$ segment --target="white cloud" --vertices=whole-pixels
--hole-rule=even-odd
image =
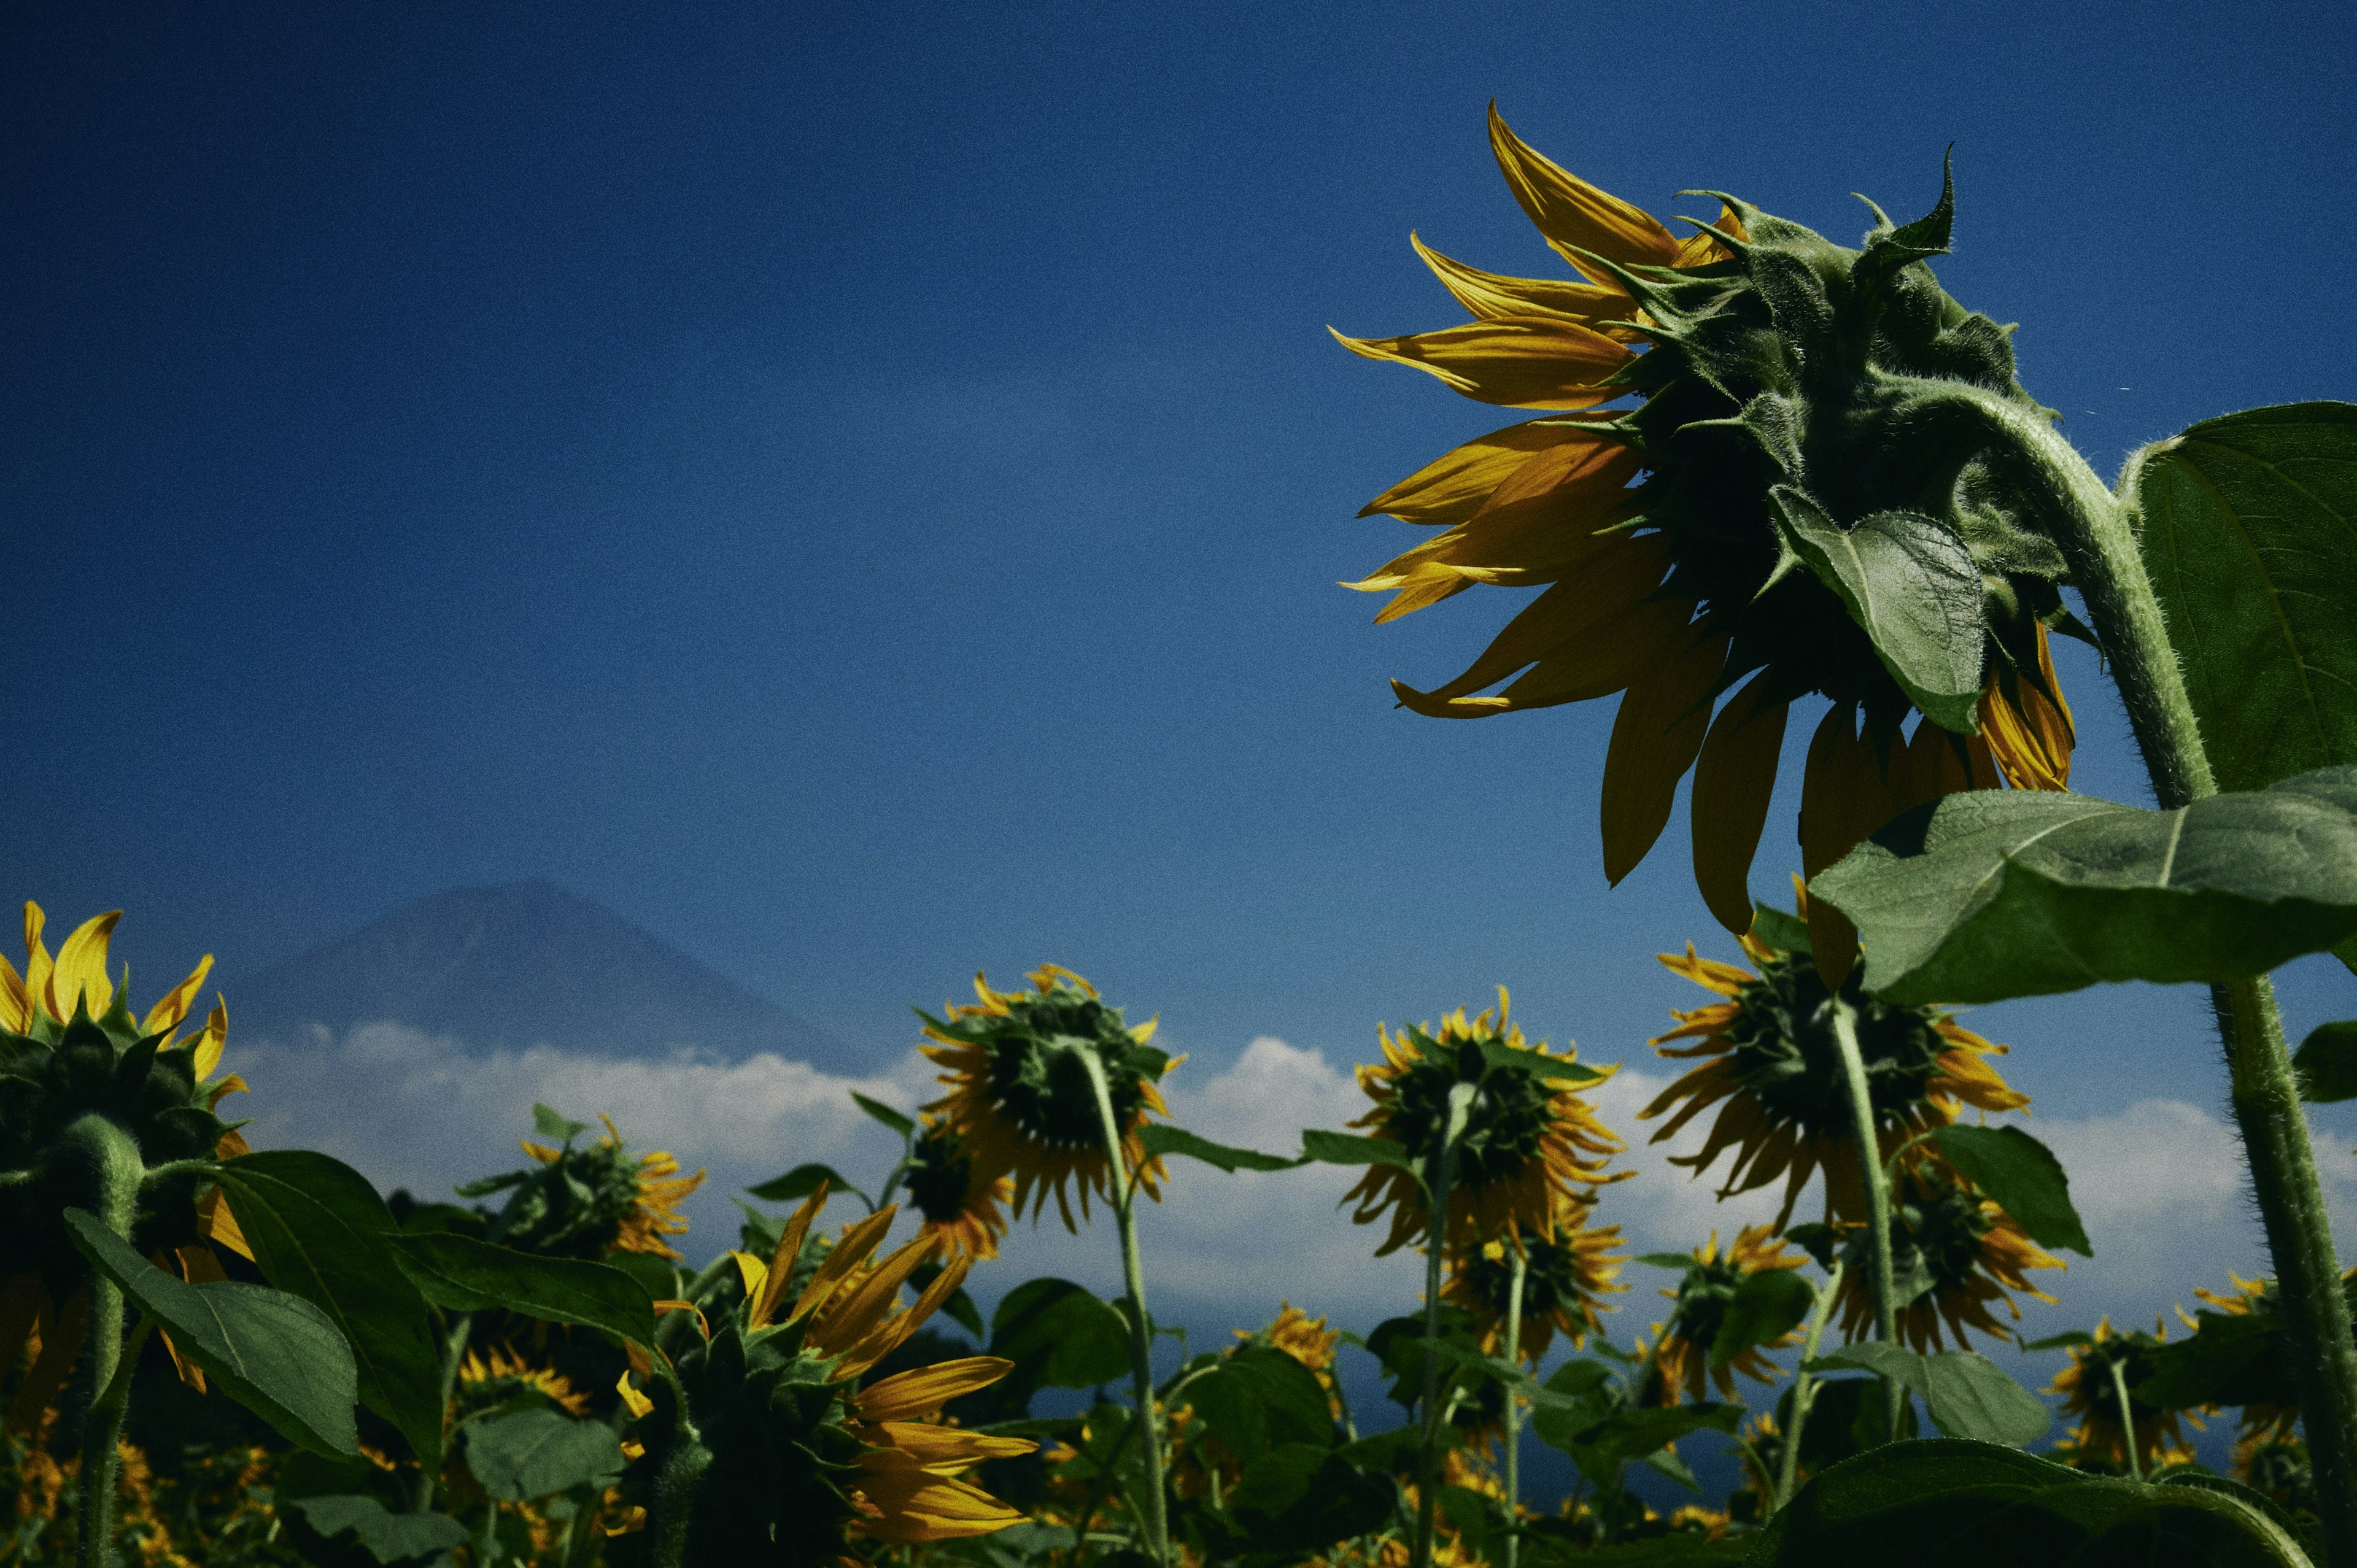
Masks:
[[[852,1079],[765,1053],[732,1064],[689,1052],[645,1061],[580,1057],[551,1046],[487,1054],[397,1025],[375,1024],[296,1044],[237,1043],[231,1064],[255,1085],[242,1110],[256,1146],[311,1145],[346,1159],[381,1184],[442,1197],[456,1181],[512,1166],[535,1100],[581,1120],[609,1112],[637,1146],[666,1147],[712,1176],[692,1203],[691,1255],[733,1241],[738,1218],[730,1200],[747,1186],[808,1160],[829,1163],[871,1191],[897,1153],[892,1138],[852,1106],[851,1090],[907,1109],[935,1092],[931,1065],[911,1053],[889,1072]],[[2097,1253],[2052,1283],[2059,1306],[2027,1305],[2033,1334],[2086,1323],[2101,1313],[2139,1321],[2235,1271],[2265,1272],[2265,1248],[2232,1126],[2213,1112],[2183,1101],[2149,1098],[2096,1116],[2038,1118],[2025,1124],[2061,1157]],[[1421,1290],[1420,1262],[1409,1252],[1375,1260],[1378,1228],[1352,1225],[1336,1203],[1361,1173],[1334,1166],[1232,1175],[1176,1158],[1163,1202],[1145,1208],[1149,1295],[1166,1316],[1238,1325],[1269,1316],[1282,1297],[1361,1327],[1413,1305]],[[1217,1069],[1199,1060],[1167,1085],[1175,1120],[1213,1141],[1290,1154],[1303,1127],[1339,1128],[1365,1107],[1349,1066],[1265,1036]],[[1774,1187],[1718,1202],[1714,1180],[1667,1164],[1670,1154],[1699,1146],[1705,1128],[1692,1124],[1670,1145],[1653,1145],[1636,1113],[1670,1079],[1627,1067],[1593,1095],[1604,1121],[1631,1143],[1618,1165],[1639,1175],[1607,1189],[1600,1219],[1622,1225],[1630,1251],[1682,1251],[1773,1215],[1781,1192]],[[1076,1238],[1066,1235],[1052,1211],[1040,1224],[1021,1223],[974,1286],[986,1300],[1033,1273],[1060,1273],[1111,1294],[1120,1288],[1115,1237],[1103,1217]],[[2341,1232],[2357,1239],[2357,1163],[2342,1134],[2319,1135],[2319,1159]],[[1620,1336],[1652,1306],[1652,1270],[1631,1267]]]

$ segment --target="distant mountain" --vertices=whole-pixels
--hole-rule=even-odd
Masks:
[[[857,1070],[843,1043],[596,903],[542,880],[500,886],[460,888],[418,900],[339,939],[226,985],[235,1035],[295,1043],[317,1025],[339,1033],[361,1023],[392,1021],[487,1048],[552,1046],[604,1057],[662,1056],[678,1047],[695,1047],[733,1061],[766,1050],[831,1071]]]

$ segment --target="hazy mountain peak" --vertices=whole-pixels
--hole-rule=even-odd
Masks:
[[[766,1049],[834,1071],[850,1068],[852,1053],[823,1031],[595,902],[540,878],[511,884],[456,888],[410,903],[350,933],[226,985],[233,1037],[295,1040],[317,1025],[339,1033],[360,1023],[393,1021],[486,1048],[547,1045],[600,1056],[662,1056],[679,1047],[697,1047],[732,1061]]]

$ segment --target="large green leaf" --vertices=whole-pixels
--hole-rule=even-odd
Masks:
[[[287,1504],[314,1532],[331,1541],[349,1533],[377,1564],[392,1565],[442,1560],[454,1548],[466,1544],[468,1537],[465,1527],[447,1516],[436,1513],[393,1513],[374,1497],[359,1494],[330,1494],[296,1499]]]
[[[1015,1376],[1032,1387],[1089,1388],[1118,1380],[1130,1369],[1129,1329],[1122,1313],[1084,1288],[1066,1280],[1046,1277],[1027,1281],[1002,1299],[993,1316],[989,1354],[1017,1362]]]
[[[2051,1427],[2051,1413],[2043,1402],[1986,1357],[1964,1349],[1920,1354],[1890,1342],[1864,1342],[1845,1348],[1807,1365],[1811,1369],[1847,1367],[1892,1379],[1922,1396],[1932,1422],[1943,1436],[2018,1448],[2037,1440]]]
[[[1883,1568],[1897,1558],[1913,1568],[1982,1568],[1995,1561],[2024,1568],[2105,1568],[2132,1563],[2141,1568],[2311,1568],[2297,1541],[2262,1512],[2216,1490],[2096,1477],[2002,1446],[1949,1439],[1889,1444],[1837,1465],[1815,1477],[1770,1523],[1747,1560],[1755,1568]]]
[[[1334,1446],[1335,1430],[1326,1391],[1313,1372],[1292,1356],[1273,1347],[1243,1345],[1187,1384],[1184,1396],[1210,1430],[1247,1464],[1263,1450],[1275,1444],[1308,1444],[1321,1450]]]
[[[2333,1103],[2357,1098],[2357,1021],[2338,1021],[2319,1026],[2309,1033],[2293,1057],[2302,1099],[2313,1103]]]
[[[1938,1129],[1931,1140],[1955,1168],[2001,1207],[2040,1246],[2067,1248],[2092,1258],[2091,1244],[2069,1195],[2068,1177],[2059,1161],[2043,1144],[2017,1127],[1990,1128],[1959,1124]]]
[[[1310,1553],[1380,1528],[1395,1515],[1397,1491],[1389,1477],[1355,1467],[1323,1445],[1282,1443],[1250,1461],[1230,1502],[1247,1551]]]
[[[2357,931],[2357,767],[2330,767],[2258,791],[2215,796],[2172,812],[2145,810],[2066,793],[1989,790],[1953,795],[1903,814],[1813,881],[1809,891],[1845,913],[1859,929],[1866,986],[1890,1001],[1973,1003],[2074,990],[2101,981],[2212,982],[2262,973],[2297,956],[2330,948]]]
[[[1310,1161],[1348,1165],[1391,1165],[1413,1170],[1416,1168],[1405,1147],[1394,1140],[1336,1133],[1325,1130],[1305,1129],[1302,1133],[1304,1157]]]
[[[470,1312],[502,1307],[527,1316],[597,1328],[646,1347],[653,1345],[653,1305],[645,1287],[623,1271],[598,1262],[531,1255],[450,1233],[387,1236],[396,1262],[428,1299],[450,1311]]]
[[[297,1445],[324,1455],[348,1456],[359,1452],[353,1407],[357,1401],[357,1380],[351,1351],[330,1317],[312,1304],[282,1290],[234,1282],[188,1284],[150,1263],[89,1211],[70,1208],[63,1215],[76,1246],[140,1309],[171,1335],[175,1347],[233,1398],[253,1410]]]
[[[1842,601],[1900,688],[1932,721],[1959,735],[1976,730],[1987,629],[1981,573],[1964,540],[1949,526],[1934,518],[1905,511],[1877,512],[1846,530],[1803,491],[1781,485],[1770,490],[1781,511],[1784,539],[1796,556]]]
[[[1814,1292],[1795,1269],[1767,1269],[1749,1273],[1735,1290],[1717,1335],[1708,1348],[1708,1362],[1713,1369],[1723,1368],[1746,1352],[1781,1338],[1807,1317],[1815,1301]]]
[[[2140,517],[2139,542],[2220,789],[2246,791],[2328,765],[2357,763],[2357,404],[2311,403],[2258,409],[2205,421],[2136,455],[2123,479]]]
[[[492,1497],[510,1501],[525,1501],[553,1496],[589,1483],[608,1484],[620,1476],[627,1463],[615,1433],[602,1422],[572,1417],[554,1410],[533,1406],[476,1423],[466,1430],[465,1456],[468,1469]]]
[[[831,1191],[856,1193],[860,1190],[831,1167],[823,1164],[808,1163],[795,1167],[780,1176],[748,1189],[755,1197],[770,1202],[789,1202],[805,1198],[823,1182]]]
[[[1180,1154],[1232,1173],[1241,1169],[1265,1172],[1290,1169],[1308,1163],[1308,1156],[1288,1157],[1214,1143],[1184,1129],[1168,1124],[1149,1122],[1140,1130],[1139,1136],[1144,1152],[1151,1158]]]
[[[360,1402],[394,1424],[425,1465],[437,1466],[443,1440],[438,1353],[423,1295],[393,1260],[382,1239],[397,1227],[373,1186],[357,1171],[321,1153],[288,1149],[247,1155],[224,1164],[218,1176],[230,1207],[265,1278],[327,1312],[350,1345],[357,1369]]]

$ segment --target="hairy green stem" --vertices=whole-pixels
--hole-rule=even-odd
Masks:
[[[2126,1380],[2125,1360],[2114,1357],[2109,1362],[2109,1375],[2116,1399],[2123,1428],[2123,1444],[2128,1474],[2132,1480],[2141,1482],[2143,1477],[2131,1398]]]
[[[1446,1247],[1456,1147],[1469,1117],[1475,1088],[1460,1081],[1450,1088],[1448,1118],[1437,1154],[1430,1191],[1426,1253],[1426,1350],[1422,1360],[1418,1516],[1410,1568],[1431,1568],[1438,1485],[1438,1433],[1444,1418],[1439,1401],[1439,1322],[1443,1254]]]
[[[1889,1193],[1878,1144],[1867,1077],[1857,1034],[1855,1008],[1838,993],[1830,999],[1835,1036],[1844,1063],[1858,1146],[1859,1172],[1867,1200],[1870,1257],[1869,1284],[1874,1303],[1876,1337],[1886,1342],[1897,1340]],[[1897,1380],[1884,1379],[1889,1433],[1894,1440],[1900,1431],[1906,1392]]]
[[[1505,1512],[1510,1530],[1518,1530],[1520,1490],[1520,1441],[1522,1434],[1521,1395],[1510,1388],[1505,1415],[1504,1462]],[[1510,1366],[1519,1368],[1523,1295],[1528,1259],[1518,1239],[1510,1249],[1512,1275],[1507,1316],[1504,1359]],[[1504,1549],[1504,1568],[1519,1568],[1519,1532],[1508,1534]]]
[[[713,1452],[701,1442],[700,1433],[694,1421],[687,1391],[674,1367],[663,1356],[654,1356],[651,1368],[673,1402],[673,1421],[665,1458],[656,1482],[656,1501],[651,1524],[658,1568],[686,1568],[700,1477],[713,1462]]]
[[[2328,1562],[2334,1568],[2357,1568],[2357,1349],[2313,1155],[2272,986],[2260,977],[2212,986],[2212,998],[2230,1074],[2231,1098],[2267,1238],[2298,1381]],[[2174,810],[2217,792],[2216,782],[2160,605],[2137,547],[2133,504],[2123,504],[2042,417],[1991,398],[1984,414],[2037,493],[2101,641],[2160,808]]]
[[[90,1300],[85,1342],[68,1391],[66,1408],[74,1417],[81,1438],[78,1484],[78,1556],[81,1568],[111,1568],[116,1560],[112,1546],[119,1463],[118,1443],[127,1408],[132,1359],[124,1356],[125,1300],[120,1287],[102,1272],[92,1270],[89,1283]],[[49,1154],[48,1186],[63,1206],[85,1208],[126,1242],[132,1235],[143,1168],[136,1143],[124,1128],[103,1114],[90,1112],[61,1130]]]
[[[1081,1055],[1096,1100],[1108,1162],[1128,1298],[1135,1398],[1140,1420],[1147,1505],[1146,1525],[1151,1559],[1157,1564],[1170,1563],[1164,1476],[1162,1428],[1157,1412],[1152,1366],[1152,1336],[1144,1297],[1142,1255],[1136,1231],[1135,1207],[1135,1184],[1126,1158],[1103,1064],[1093,1048],[1081,1047]]]
[[[1770,1511],[1781,1510],[1790,1500],[1796,1486],[1802,1434],[1816,1391],[1816,1379],[1805,1368],[1816,1359],[1846,1270],[1846,1261],[1835,1255],[1815,1295],[1792,1395],[1792,1413],[1780,1455]]]

